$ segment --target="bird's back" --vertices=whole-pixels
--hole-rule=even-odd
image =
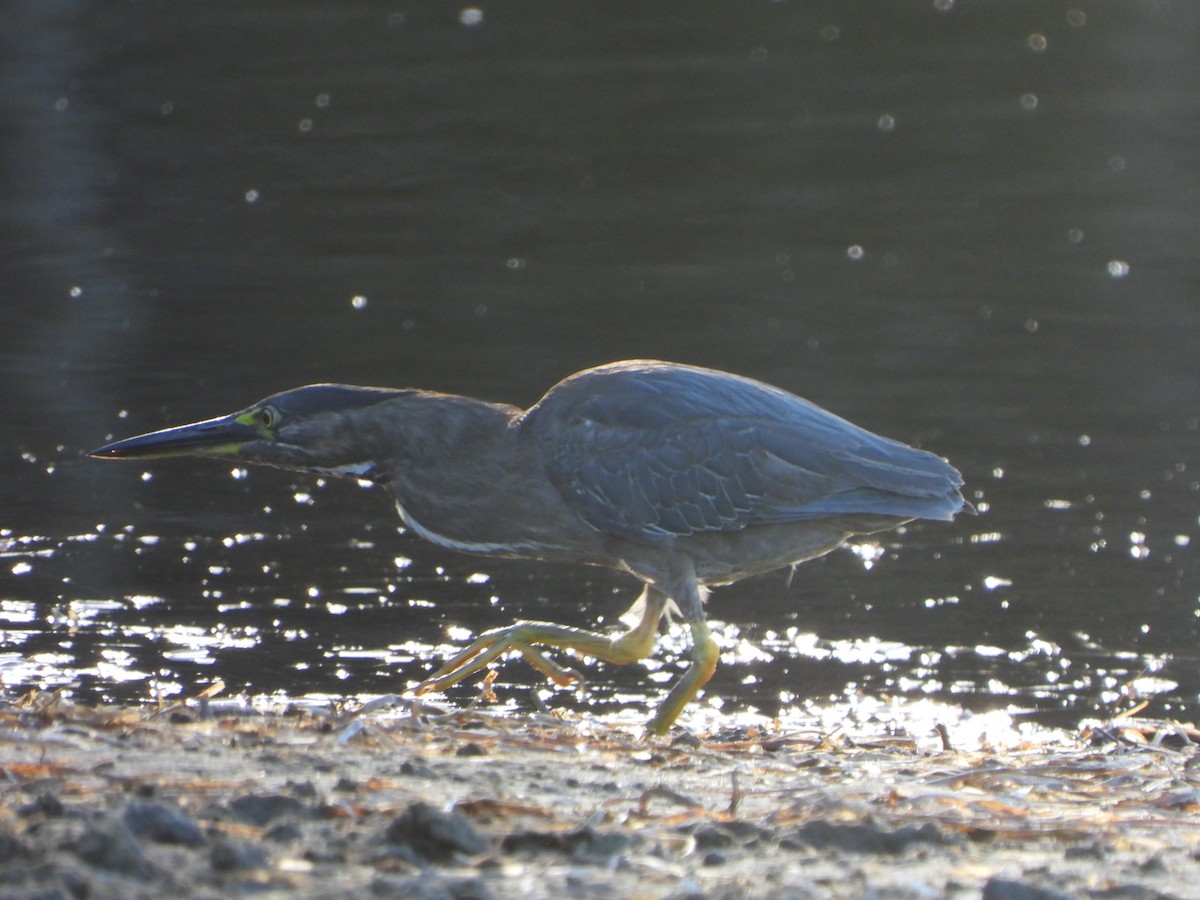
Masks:
[[[560,382],[520,418],[520,427],[536,442],[550,477],[564,497],[590,525],[603,532],[641,542],[848,516],[949,519],[964,508],[959,472],[938,456],[872,433],[783,390],[746,378],[713,370],[656,361],[628,361],[586,370]]]

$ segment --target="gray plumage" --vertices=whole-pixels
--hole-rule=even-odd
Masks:
[[[873,515],[950,520],[963,506],[960,474],[940,457],[867,431],[792,394],[746,378],[704,369],[657,362],[630,362],[592,369],[562,381],[518,421],[533,434],[545,459],[550,478],[581,516],[596,529],[632,540],[657,541],[706,532],[724,532],[845,515]]]
[[[711,675],[719,654],[705,622],[703,589],[817,557],[856,535],[888,530],[915,519],[947,520],[966,508],[959,474],[945,459],[874,434],[783,390],[726,372],[642,359],[593,368],[564,379],[530,409],[419,390],[315,385],[275,394],[239,413],[119,441],[93,452],[103,458],[197,455],[375,481],[395,497],[403,521],[422,538],[466,552],[559,560],[612,567],[631,573],[646,585],[636,605],[642,621],[625,635],[610,637],[550,623],[526,622],[484,634],[416,689],[418,693],[450,686],[513,649],[561,684],[580,677],[548,660],[534,645],[568,648],[618,664],[651,653],[661,615],[675,604],[691,627],[694,662],[664,701],[649,728],[663,733]]]

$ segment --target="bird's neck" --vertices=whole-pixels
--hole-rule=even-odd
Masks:
[[[507,455],[507,445],[511,440],[512,424],[521,413],[517,408],[459,396],[420,391],[408,391],[389,402],[388,427],[371,429],[363,438],[372,446],[372,457],[376,462],[379,481],[390,488],[410,486],[419,490],[438,492],[422,473],[444,475],[446,467],[473,461],[478,457],[497,460]],[[436,489],[452,491],[462,483],[457,479],[437,481]]]
[[[441,545],[468,552],[530,556],[551,556],[563,537],[553,514],[564,502],[547,478],[539,455],[519,426],[519,408],[453,396],[416,393],[405,398],[406,410],[396,420],[402,423],[391,437],[392,449],[381,448],[378,480],[395,497],[406,525],[420,536]]]

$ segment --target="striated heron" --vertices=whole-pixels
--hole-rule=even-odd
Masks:
[[[568,649],[619,665],[650,655],[663,614],[677,608],[691,629],[692,662],[648,724],[652,732],[663,734],[715,671],[719,651],[704,618],[706,588],[799,563],[829,552],[851,537],[893,529],[915,519],[949,520],[969,506],[960,493],[962,477],[949,463],[931,453],[873,434],[781,389],[725,372],[658,361],[625,361],[589,369],[564,379],[530,409],[419,390],[320,384],[278,393],[234,414],[113,442],[90,454],[101,458],[200,456],[368,480],[383,486],[395,499],[406,527],[436,544],[470,553],[587,563],[629,572],[645,587],[633,610],[640,618],[630,631],[613,637],[547,622],[525,621],[483,634],[416,688],[416,694],[445,689],[513,650],[562,686],[582,678],[546,657],[538,646]]]

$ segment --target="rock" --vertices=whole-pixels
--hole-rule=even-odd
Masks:
[[[444,812],[424,802],[415,802],[391,822],[384,835],[384,841],[410,848],[418,858],[430,861],[447,861],[455,854],[476,855],[488,849],[489,843],[458,811]]]
[[[235,798],[229,805],[231,811],[244,822],[261,827],[273,820],[285,816],[293,816],[303,818],[311,818],[312,810],[294,797],[281,794],[268,794],[260,795],[250,794]]]
[[[1161,856],[1156,853],[1138,865],[1139,870],[1144,873],[1155,874],[1167,872],[1167,868]]]
[[[928,823],[918,826],[906,826],[893,830],[887,830],[873,824],[859,824],[843,825],[818,820],[809,822],[793,831],[780,842],[785,849],[793,849],[798,845],[819,849],[831,848],[853,853],[879,853],[898,854],[914,843],[943,844],[948,842],[945,836],[935,825]]]
[[[150,874],[151,868],[137,839],[120,818],[106,817],[88,827],[71,848],[84,861],[113,872],[143,878]]]
[[[133,801],[126,806],[122,819],[131,832],[138,837],[160,843],[196,847],[205,843],[205,837],[199,825],[178,808],[161,802]]]
[[[697,749],[701,747],[702,743],[698,737],[690,732],[684,731],[673,738],[669,745],[674,748],[680,748]]]
[[[555,852],[568,855],[578,861],[597,864],[605,864],[613,857],[625,851],[636,842],[633,836],[614,831],[598,831],[588,826],[568,833],[557,832],[522,831],[504,837],[501,846],[505,853],[528,852]]]
[[[773,831],[753,823],[735,820],[718,824],[707,822],[689,824],[679,829],[683,833],[691,833],[699,850],[722,849],[736,845],[753,846],[766,839],[773,840],[775,836]]]
[[[17,837],[5,828],[0,828],[0,865],[13,860],[28,857],[30,853],[29,848]]]
[[[61,817],[65,812],[65,808],[62,802],[55,795],[48,793],[41,793],[31,802],[23,805],[17,809],[17,814],[24,818],[39,815],[49,818]]]
[[[437,775],[430,766],[420,759],[404,760],[399,767],[399,774],[412,777],[416,777],[430,779],[436,779]]]
[[[722,828],[743,844],[752,845],[763,840],[772,840],[777,836],[774,829],[743,820],[733,820],[722,824]]]
[[[97,875],[94,870],[75,859],[66,856],[36,864],[13,867],[0,868],[0,896],[6,900],[114,900],[113,894],[97,890],[96,882],[105,883],[121,882],[127,887],[130,881],[109,874]]]
[[[303,836],[303,832],[300,827],[293,822],[289,821],[285,821],[273,826],[265,832],[264,837],[267,839],[277,843],[290,843],[300,840]]]
[[[484,881],[477,877],[454,878],[441,875],[432,871],[427,871],[415,876],[401,879],[397,878],[378,877],[372,884],[370,890],[373,896],[385,898],[405,897],[414,900],[490,900],[491,895]]]
[[[717,848],[728,848],[734,844],[734,837],[725,829],[717,825],[706,823],[695,829],[693,836],[697,849],[703,850]]]
[[[289,780],[286,786],[294,797],[306,800],[315,800],[318,794],[316,787],[312,782],[307,780],[295,782]]]
[[[248,842],[229,839],[221,839],[213,843],[210,853],[210,862],[214,870],[225,872],[237,870],[256,869],[267,867],[268,857],[261,847]]]
[[[588,826],[571,832],[568,836],[574,845],[571,852],[573,858],[586,862],[605,863],[611,858],[629,849],[635,842],[634,836],[617,831],[599,831]]]
[[[1029,883],[997,876],[990,878],[983,888],[981,900],[1071,900],[1070,896],[1056,890],[1044,888]]]
[[[1109,848],[1099,841],[1088,844],[1072,846],[1066,848],[1064,852],[1064,860],[1104,860],[1109,854]]]

